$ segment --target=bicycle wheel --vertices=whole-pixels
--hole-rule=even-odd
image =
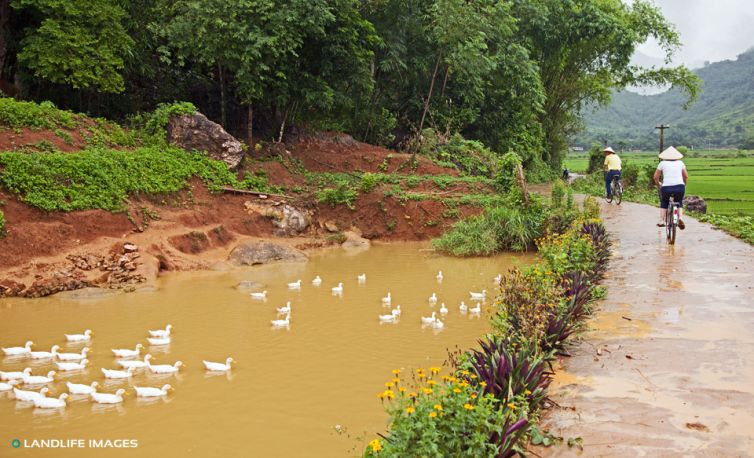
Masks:
[[[673,245],[675,241],[676,229],[673,214],[675,206],[674,200],[671,196],[666,213],[666,236],[669,244]]]
[[[622,201],[622,185],[619,180],[616,176],[613,181],[613,195],[617,205],[620,205]]]

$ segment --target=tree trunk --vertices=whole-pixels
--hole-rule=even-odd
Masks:
[[[226,100],[225,81],[224,70],[221,64],[218,62],[218,73],[220,85],[220,94],[221,116],[221,124],[224,129],[227,129]]]
[[[427,98],[425,101],[424,108],[420,122],[419,127],[419,135],[422,132],[423,126],[428,109],[433,91],[436,78],[441,60],[441,56],[438,56],[434,70],[432,76]]]
[[[0,0],[0,80],[2,78],[7,51],[7,25],[10,15],[10,0]]]
[[[253,135],[253,106],[249,102],[247,110],[248,115],[247,120],[247,143],[251,152],[254,150]]]

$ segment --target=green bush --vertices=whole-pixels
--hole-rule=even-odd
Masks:
[[[2,210],[0,210],[0,237],[4,237],[6,230],[6,222],[4,214]]]
[[[153,112],[149,113],[144,113],[134,116],[131,121],[134,126],[144,130],[148,135],[165,136],[165,129],[171,117],[186,114],[195,114],[197,111],[196,107],[190,102],[175,102],[173,103],[167,103],[159,104]]]
[[[522,165],[522,160],[516,153],[510,152],[504,155],[503,155],[499,162],[499,166],[494,178],[496,186],[500,191],[506,192],[511,190],[516,184],[517,179],[516,174],[518,167]]]
[[[319,202],[329,204],[334,208],[338,205],[345,204],[349,209],[354,210],[355,208],[353,204],[358,194],[356,190],[352,188],[347,181],[338,181],[333,188],[328,188],[321,190],[316,193]]]
[[[72,128],[76,127],[76,116],[71,112],[57,109],[52,102],[46,101],[39,104],[31,102],[26,102],[18,101],[12,98],[0,98],[0,125],[16,128],[25,127],[39,129]]]
[[[603,147],[598,144],[593,144],[588,153],[589,160],[587,169],[587,173],[590,174],[595,172],[602,171],[604,166],[604,158]]]
[[[0,164],[4,169],[0,175],[0,183],[30,205],[49,211],[58,210],[67,211],[96,208],[114,211],[125,211],[128,195],[138,193],[156,194],[178,191],[186,187],[191,176],[198,176],[214,191],[222,185],[237,185],[236,179],[223,162],[213,160],[199,153],[188,153],[177,148],[159,148],[151,147],[127,151],[93,148],[74,153],[29,154],[12,152],[0,153]]]
[[[492,179],[498,171],[500,159],[497,154],[478,141],[466,140],[459,134],[454,134],[446,144],[438,147],[433,156],[436,161],[444,165],[449,164],[453,164],[462,174],[476,176],[484,176]]]

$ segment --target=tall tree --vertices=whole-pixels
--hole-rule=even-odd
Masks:
[[[12,8],[30,10],[41,18],[39,25],[29,27],[23,31],[22,49],[18,56],[19,62],[31,71],[36,77],[49,82],[67,85],[75,89],[91,89],[103,92],[121,92],[125,88],[121,72],[124,67],[124,59],[134,44],[122,24],[126,13],[116,2],[109,0],[13,0]]]

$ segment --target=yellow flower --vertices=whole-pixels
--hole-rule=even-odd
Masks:
[[[417,376],[421,379],[422,379],[426,378],[426,374],[422,372],[423,373],[418,373]]]
[[[406,408],[406,410],[407,414],[411,414],[415,412],[415,408],[413,407],[410,407]]]
[[[432,407],[436,410],[438,410],[438,411],[443,409],[443,408],[441,404],[436,404]]]
[[[449,376],[445,375],[443,375],[442,378],[443,381],[448,382],[450,378]]]
[[[380,439],[373,439],[369,444],[369,445],[372,449],[372,451],[377,452],[381,450],[382,448],[382,446],[379,440]]]
[[[526,395],[530,395],[533,393],[530,390],[526,389],[524,393]]]
[[[392,382],[397,385],[400,381],[400,379],[398,378],[394,378],[393,377]]]
[[[484,388],[488,385],[487,384],[485,381],[481,381],[480,384],[481,387]]]
[[[454,388],[453,391],[455,393],[461,393],[461,390],[458,388]]]
[[[464,409],[469,410],[473,410],[474,408],[474,406],[468,403],[464,404]]]
[[[411,392],[407,395],[411,398],[415,398],[417,397],[417,393],[415,392]]]
[[[432,393],[433,391],[432,389],[428,388],[424,388],[421,390],[425,393],[423,394],[427,394],[427,395]]]
[[[477,375],[473,374],[472,375],[471,373],[470,378],[473,380],[477,378]]]
[[[477,395],[476,393],[472,393],[471,396],[472,399],[476,399]]]
[[[469,371],[468,370],[464,370],[460,372],[462,373],[460,374],[465,375],[469,375]]]
[[[394,392],[391,390],[386,390],[385,392],[385,396],[389,399],[393,399],[394,397]]]
[[[433,375],[439,373],[441,369],[440,367],[430,367],[430,370]]]
[[[392,374],[397,376],[397,375],[401,373],[401,370],[397,369],[393,369],[395,370],[392,370]]]
[[[391,388],[393,387],[393,383],[390,382],[386,382],[385,385],[386,388]]]
[[[513,410],[517,409],[516,408],[515,404],[511,403],[508,403],[507,406],[509,409]]]
[[[436,385],[437,382],[433,380],[430,380],[426,383],[431,386],[433,385]]]
[[[406,388],[404,387],[399,387],[399,391],[402,393],[404,393],[406,390]]]
[[[433,411],[429,413],[429,417],[433,418],[437,417],[437,413]]]

